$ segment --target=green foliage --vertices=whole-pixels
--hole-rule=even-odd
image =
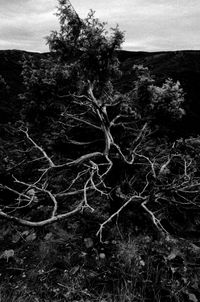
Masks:
[[[60,22],[60,32],[54,31],[47,39],[51,51],[56,53],[56,55],[60,57],[62,61],[70,60],[71,62],[70,67],[72,74],[75,69],[79,77],[79,82],[82,82],[83,87],[87,86],[87,81],[94,82],[99,86],[98,93],[101,94],[100,90],[111,77],[119,73],[119,63],[116,56],[116,50],[120,49],[120,47],[123,41],[123,34],[118,27],[111,29],[111,33],[108,33],[105,28],[106,24],[94,17],[94,12],[90,11],[88,15],[85,19],[81,20],[69,5],[67,1],[59,1],[58,14],[57,12]]]
[[[184,93],[181,87],[179,82],[175,82],[171,79],[167,79],[161,87],[156,85],[154,77],[151,74],[148,68],[140,65],[134,65],[133,69],[136,75],[136,79],[133,90],[129,94],[131,99],[129,102],[130,106],[134,109],[135,108],[140,115],[142,119],[146,119],[150,122],[152,121],[160,126],[165,125],[166,127],[170,127],[170,123],[180,120],[183,116],[185,112],[182,106],[184,102]]]
[[[60,31],[51,33],[47,40],[51,51],[50,55],[46,55],[43,59],[34,58],[30,57],[24,60],[22,74],[25,88],[25,92],[20,96],[23,103],[22,118],[36,124],[44,122],[51,117],[57,118],[63,103],[70,102],[70,94],[81,94],[86,92],[88,87],[88,82],[93,83],[95,94],[100,97],[112,91],[112,84],[110,80],[114,77],[120,75],[119,66],[119,62],[116,55],[116,50],[119,49],[123,39],[123,34],[117,27],[111,30],[110,35],[105,28],[105,23],[101,23],[98,19],[94,17],[92,10],[84,20],[80,20],[76,13],[72,12],[71,8],[66,1],[59,1],[58,14],[60,25]]]
[[[152,109],[156,111],[155,113],[157,117],[161,118],[165,117],[165,119],[177,120],[181,118],[185,113],[183,109],[181,107],[184,101],[184,94],[183,90],[180,86],[179,82],[174,83],[172,79],[167,79],[163,85],[161,86],[163,87],[150,86],[150,90],[152,97],[151,105]]]
[[[46,58],[39,60],[30,56],[29,58],[23,60],[23,71],[22,73],[25,89],[24,93],[20,95],[20,97],[22,104],[22,109],[21,113],[23,119],[36,124],[41,123],[46,121],[51,118],[57,116],[60,112],[60,105],[56,97],[61,89],[60,87],[64,88],[63,87],[68,78],[68,74],[65,72],[64,65],[62,69],[60,64],[59,64],[49,56]]]

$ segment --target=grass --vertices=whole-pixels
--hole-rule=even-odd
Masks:
[[[189,242],[167,238],[160,240],[155,240],[148,234],[133,236],[130,231],[128,236],[121,227],[120,236],[117,236],[117,228],[113,227],[107,237],[104,244],[100,244],[96,237],[86,237],[81,231],[83,227],[82,223],[76,223],[66,231],[66,225],[54,225],[38,230],[27,229],[25,233],[23,228],[9,225],[2,227],[1,253],[6,250],[13,249],[14,255],[8,259],[0,258],[0,302],[45,302],[49,301],[56,302],[143,302],[153,301],[158,302],[175,302],[190,301],[197,302],[200,297],[199,281],[200,275],[198,260],[200,264],[199,247]],[[29,236],[33,231],[36,236]],[[20,237],[13,236],[20,232]],[[27,238],[32,239],[27,242]]]

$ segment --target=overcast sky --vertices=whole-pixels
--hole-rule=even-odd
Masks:
[[[114,26],[118,23],[121,30],[125,31],[125,42],[123,45],[123,49],[134,50],[152,51],[167,50],[194,49],[200,49],[200,0],[70,0],[80,17],[85,17],[90,9],[96,10],[96,16],[102,21],[107,21],[110,27]],[[44,39],[50,32],[58,27],[58,21],[54,14],[56,11],[57,0],[0,0],[0,49],[18,49],[32,51],[49,51]]]

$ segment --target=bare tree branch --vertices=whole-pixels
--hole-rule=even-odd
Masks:
[[[119,215],[123,209],[127,207],[127,205],[131,203],[133,201],[137,199],[141,200],[141,201],[146,199],[146,197],[142,197],[138,195],[133,195],[135,196],[131,196],[121,207],[106,220],[101,224],[99,229],[96,235],[100,237],[100,242],[102,242],[102,235],[103,229],[105,226],[107,224],[115,217]]]

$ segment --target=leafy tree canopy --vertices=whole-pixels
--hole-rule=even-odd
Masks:
[[[53,31],[47,39],[51,51],[55,53],[63,61],[68,61],[68,68],[74,76],[77,75],[80,85],[83,86],[87,85],[87,81],[98,84],[101,88],[109,81],[110,77],[119,73],[119,63],[116,56],[116,50],[120,49],[122,43],[124,39],[124,34],[119,29],[117,25],[116,28],[112,28],[109,33],[106,29],[106,23],[100,22],[94,15],[94,11],[91,10],[85,19],[80,19],[67,0],[60,0],[59,3],[57,15],[59,17],[60,25],[60,31]],[[98,91],[99,95],[102,92]]]

